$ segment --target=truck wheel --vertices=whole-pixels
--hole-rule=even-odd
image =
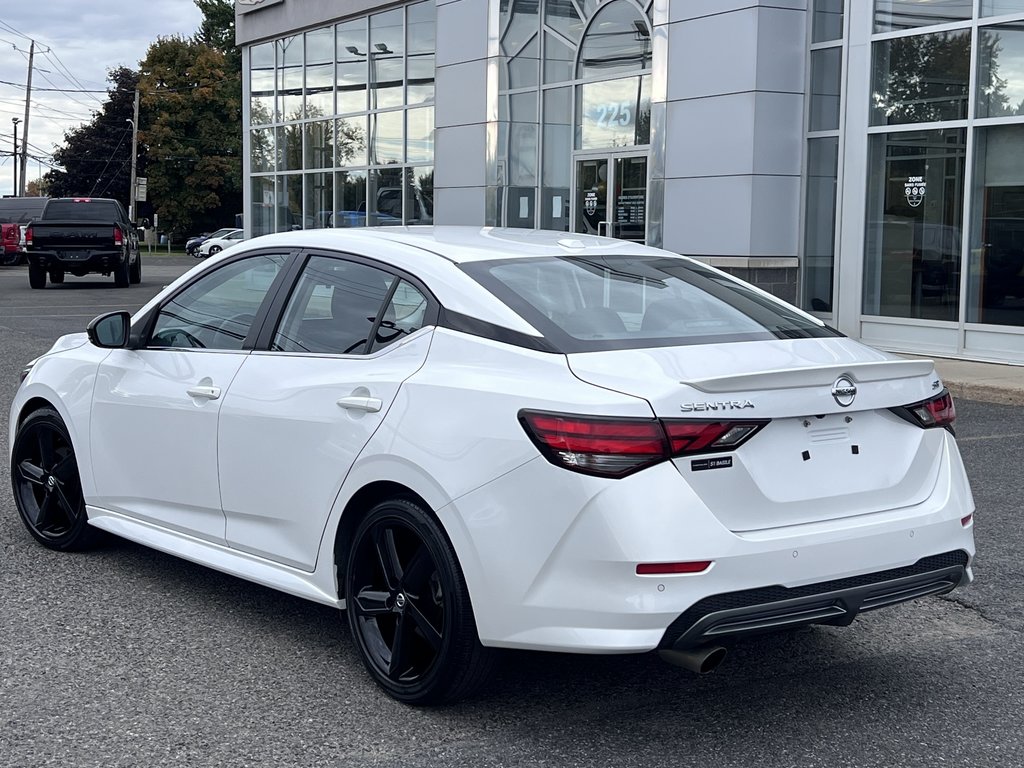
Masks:
[[[29,263],[29,283],[31,288],[36,289],[41,289],[45,287],[47,275],[45,269],[41,266]]]
[[[131,264],[129,272],[129,280],[131,284],[139,284],[142,280],[142,267],[141,254],[136,257],[135,262]]]
[[[65,274],[63,270],[54,269],[49,272],[49,278],[51,283],[56,284],[62,284],[64,281]]]
[[[130,283],[129,264],[127,259],[115,266],[113,273],[115,286],[119,288],[123,288],[128,287]]]

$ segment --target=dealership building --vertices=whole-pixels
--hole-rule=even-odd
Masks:
[[[402,4],[355,0],[236,0],[237,38],[243,52],[246,229],[252,235],[298,228],[446,224],[552,229],[638,241],[699,258],[804,307],[850,336],[896,351],[1024,364],[1024,0],[424,0]]]

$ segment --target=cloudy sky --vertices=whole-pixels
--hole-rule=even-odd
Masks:
[[[29,38],[36,40],[36,50],[29,136],[29,180],[46,171],[54,146],[62,144],[64,131],[89,120],[105,99],[106,71],[121,65],[136,68],[152,42],[161,36],[190,36],[197,30],[202,16],[191,0],[0,0],[0,179],[0,195],[11,194],[13,184],[12,149],[12,117],[23,119]],[[19,125],[19,152],[21,144],[21,129]],[[92,89],[100,93],[83,93]]]

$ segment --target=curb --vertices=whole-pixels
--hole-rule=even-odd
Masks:
[[[955,398],[996,404],[1016,406],[1024,406],[1024,391],[977,383],[944,379],[945,384]]]

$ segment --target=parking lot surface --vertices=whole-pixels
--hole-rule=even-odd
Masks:
[[[735,643],[720,670],[704,678],[663,664],[655,655],[591,657],[509,652],[491,686],[476,700],[440,710],[412,710],[385,697],[363,672],[339,613],[121,540],[87,554],[58,554],[39,547],[22,527],[11,497],[6,441],[9,406],[23,363],[45,351],[59,334],[82,330],[93,316],[120,308],[134,310],[195,262],[191,258],[146,257],[142,285],[116,290],[111,279],[69,277],[64,285],[30,291],[24,268],[0,268],[0,426],[5,450],[0,469],[0,766],[780,766],[1024,766],[1024,569],[1020,477],[1024,442],[1024,412],[1017,407],[959,400],[958,437],[978,505],[976,583],[950,596],[928,599],[861,616],[850,628],[812,628]],[[161,446],[158,441],[124,449],[149,452],[159,461]]]

